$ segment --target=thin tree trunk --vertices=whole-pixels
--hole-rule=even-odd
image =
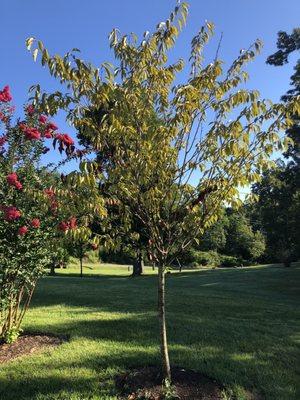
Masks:
[[[179,271],[181,274],[182,270],[182,266],[178,258],[177,257],[177,262],[179,266]]]
[[[160,344],[161,352],[162,370],[164,379],[168,379],[171,383],[171,373],[169,357],[168,351],[167,336],[166,326],[165,303],[165,274],[163,266],[159,265],[158,268],[158,311],[160,334]]]
[[[80,276],[82,279],[83,275],[83,261],[81,256],[80,261]]]

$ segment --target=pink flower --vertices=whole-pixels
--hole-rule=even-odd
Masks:
[[[4,87],[2,91],[0,91],[0,102],[6,103],[11,101],[12,99],[12,97],[10,93],[10,89],[8,85]]]
[[[4,218],[7,221],[13,221],[21,217],[21,213],[17,208],[13,206],[8,206],[10,207],[5,207],[4,212],[5,213]]]
[[[34,106],[31,104],[30,104],[26,107],[26,111],[30,116],[34,114],[35,110]]]
[[[69,228],[69,224],[67,222],[63,221],[61,221],[58,226],[58,229],[63,232],[66,232]]]
[[[24,132],[25,136],[28,140],[38,140],[41,138],[41,134],[38,130],[37,128],[27,126],[26,124],[22,123],[20,123],[19,126],[20,129]]]
[[[18,235],[23,236],[28,232],[28,228],[25,226],[23,226],[19,228],[18,231]]]
[[[9,173],[11,174],[7,175],[6,179],[9,184],[12,185],[16,185],[14,184],[18,181],[18,177],[16,173]]]
[[[17,181],[14,185],[17,190],[22,190],[23,186],[21,182]]]
[[[71,217],[68,222],[69,228],[70,229],[72,230],[77,228],[77,219],[75,217]]]
[[[52,132],[51,131],[47,129],[44,134],[44,137],[48,139],[50,139],[54,136],[52,136]]]
[[[0,137],[0,147],[1,147],[5,144],[7,140],[7,136],[4,135]]]
[[[41,135],[39,131],[35,128],[29,128],[25,133],[26,138],[30,140],[39,140],[41,137]]]
[[[47,117],[45,115],[41,115],[39,118],[39,122],[43,124],[45,124],[47,121]]]
[[[63,142],[68,146],[70,146],[74,144],[74,142],[72,138],[68,135],[67,134],[63,134]]]
[[[22,186],[21,182],[18,181],[18,177],[16,173],[12,173],[8,175],[7,175],[6,179],[9,185],[14,186],[17,190],[21,190],[23,186]]]
[[[49,188],[50,189],[45,189],[44,192],[49,198],[51,198],[55,196],[55,191],[54,193],[53,189]]]
[[[48,128],[53,131],[57,130],[58,129],[57,125],[52,122],[50,122],[47,124],[47,128]]]
[[[67,134],[58,134],[56,135],[56,139],[57,139],[61,142],[67,146],[71,146],[74,145],[74,142],[72,138]]]
[[[3,113],[1,111],[0,114],[0,121],[3,121],[1,122],[6,123],[9,119],[9,117]]]
[[[39,228],[40,226],[40,220],[38,218],[34,218],[30,223],[30,225],[34,228]]]

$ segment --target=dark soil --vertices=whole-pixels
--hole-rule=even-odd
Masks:
[[[165,398],[162,387],[162,377],[158,367],[145,367],[140,369],[135,369],[121,375],[116,378],[116,385],[120,393],[119,400],[161,400]],[[215,381],[195,371],[174,367],[172,370],[172,389],[168,392],[174,396],[169,398],[185,400],[223,400],[222,393],[223,387]]]
[[[0,343],[0,364],[2,364],[15,359],[22,356],[27,355],[43,350],[47,348],[56,347],[68,339],[61,336],[56,336],[49,334],[38,333],[36,334],[24,334],[19,337],[16,341],[11,344]]]

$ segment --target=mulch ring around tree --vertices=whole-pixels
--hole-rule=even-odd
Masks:
[[[64,342],[69,339],[65,336],[56,336],[51,334],[37,333],[27,333],[23,334],[14,342],[12,344],[0,343],[0,364],[2,364],[23,356],[42,351],[46,349],[52,348],[58,346]]]
[[[185,369],[176,367],[172,368],[172,387],[164,394],[162,386],[162,377],[158,367],[151,366],[138,369],[133,369],[123,374],[116,377],[116,385],[120,394],[118,400],[140,400],[144,399],[153,400],[161,400],[167,398],[186,400],[224,400],[224,395],[222,396],[223,387],[215,381],[195,371]]]

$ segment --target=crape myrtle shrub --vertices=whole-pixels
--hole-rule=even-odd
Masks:
[[[0,340],[10,342],[18,337],[23,318],[32,297],[37,280],[43,274],[45,269],[51,262],[53,256],[64,240],[63,236],[82,229],[78,227],[78,219],[75,212],[74,201],[75,197],[71,191],[63,188],[62,182],[46,166],[42,166],[41,158],[51,150],[46,145],[53,141],[54,145],[58,145],[59,150],[70,156],[75,150],[74,143],[71,137],[66,134],[57,133],[58,127],[30,104],[25,107],[23,120],[14,118],[14,108],[11,104],[12,98],[9,87],[5,86],[0,92]]]

